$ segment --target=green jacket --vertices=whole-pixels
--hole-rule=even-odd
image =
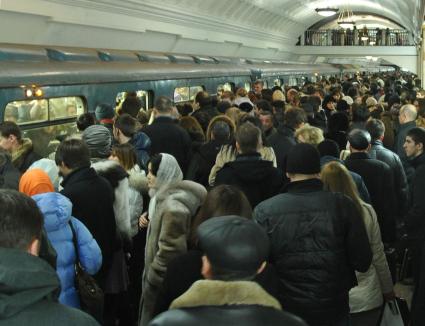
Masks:
[[[79,310],[75,309],[59,304],[57,300],[60,289],[59,281],[55,271],[43,260],[20,250],[14,249],[0,248],[0,326],[22,326],[27,325],[36,326],[40,325],[47,326],[59,325],[63,326],[72,325],[86,326],[87,325],[94,326],[99,324],[92,317]]]

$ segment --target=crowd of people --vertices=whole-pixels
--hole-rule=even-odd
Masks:
[[[402,242],[410,258],[414,289],[410,318],[412,326],[425,325],[425,94],[413,76],[394,73],[323,79],[315,83],[307,82],[301,87],[265,88],[262,80],[257,80],[249,92],[242,88],[212,96],[204,91],[198,93],[193,102],[175,105],[168,97],[159,96],[150,111],[141,110],[141,101],[131,92],[118,107],[107,104],[97,105],[95,112],[79,115],[76,124],[78,131],[60,142],[54,152],[43,158],[34,151],[30,141],[15,122],[7,121],[0,124],[0,325],[166,325],[212,325],[365,326],[377,324],[384,304],[395,300],[396,265],[387,254]],[[81,269],[101,290],[96,309],[88,305],[80,287]]]

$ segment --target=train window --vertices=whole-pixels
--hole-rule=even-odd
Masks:
[[[247,92],[251,91],[251,83],[249,82],[245,82],[244,85],[244,87]]]
[[[65,97],[59,98],[49,99],[49,120],[54,120],[68,118],[75,118],[80,114],[84,113],[84,105],[83,100],[79,97]]]
[[[176,87],[174,91],[174,102],[176,103],[180,102],[189,101],[190,97],[189,96],[189,87]]]
[[[123,101],[129,96],[135,96],[140,100],[142,104],[141,109],[146,110],[150,108],[151,99],[152,95],[152,91],[139,90],[137,91],[127,91],[118,93],[116,97],[116,103],[117,107],[121,106]]]
[[[218,85],[217,90],[217,95],[221,95],[224,91],[233,91],[234,87],[234,84],[232,83],[224,83],[226,84],[222,84]]]
[[[310,79],[310,80],[312,83],[316,83],[317,81],[317,77],[316,76],[312,76]]]
[[[204,91],[204,87],[202,86],[193,86],[191,87],[190,88],[190,100],[194,100],[195,97],[197,93]]]
[[[60,142],[70,135],[74,135],[78,132],[76,124],[73,120],[72,122],[55,125],[52,125],[38,128],[34,128],[24,131],[23,136],[26,138],[30,138],[32,142],[34,150],[36,153],[43,157],[48,157],[54,160],[54,154]]]
[[[81,97],[63,97],[61,98],[41,99],[37,100],[15,101],[7,104],[5,110],[4,117],[4,121],[13,121],[19,125],[23,125],[69,118],[76,118],[77,116],[85,111],[84,103]]]
[[[291,86],[297,86],[297,78],[293,76],[290,76],[289,78],[288,85]]]
[[[268,89],[268,83],[265,79],[263,82],[263,87],[264,89]]]
[[[274,80],[274,86],[279,86],[279,88],[282,84],[282,83],[281,79],[278,78]]]

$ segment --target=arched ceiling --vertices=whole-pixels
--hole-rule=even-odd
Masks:
[[[225,0],[26,0],[0,0],[0,42],[63,45],[89,47],[132,49],[234,56],[276,58],[290,60],[295,60],[299,58],[295,53],[294,48],[299,36],[309,27],[324,18],[315,13],[315,8],[330,6],[340,8],[348,4],[353,11],[373,15],[379,15],[403,26],[415,36],[415,40],[419,41],[424,12],[424,0]]]

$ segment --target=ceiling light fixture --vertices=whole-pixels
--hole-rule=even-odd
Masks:
[[[353,17],[353,12],[348,6],[348,1],[347,4],[342,10],[339,14],[339,16],[337,20],[337,23],[341,28],[346,29],[350,29],[354,27],[355,25],[355,23]]]
[[[316,8],[315,10],[317,13],[318,14],[325,17],[329,17],[334,15],[338,13],[339,10],[336,8]]]

